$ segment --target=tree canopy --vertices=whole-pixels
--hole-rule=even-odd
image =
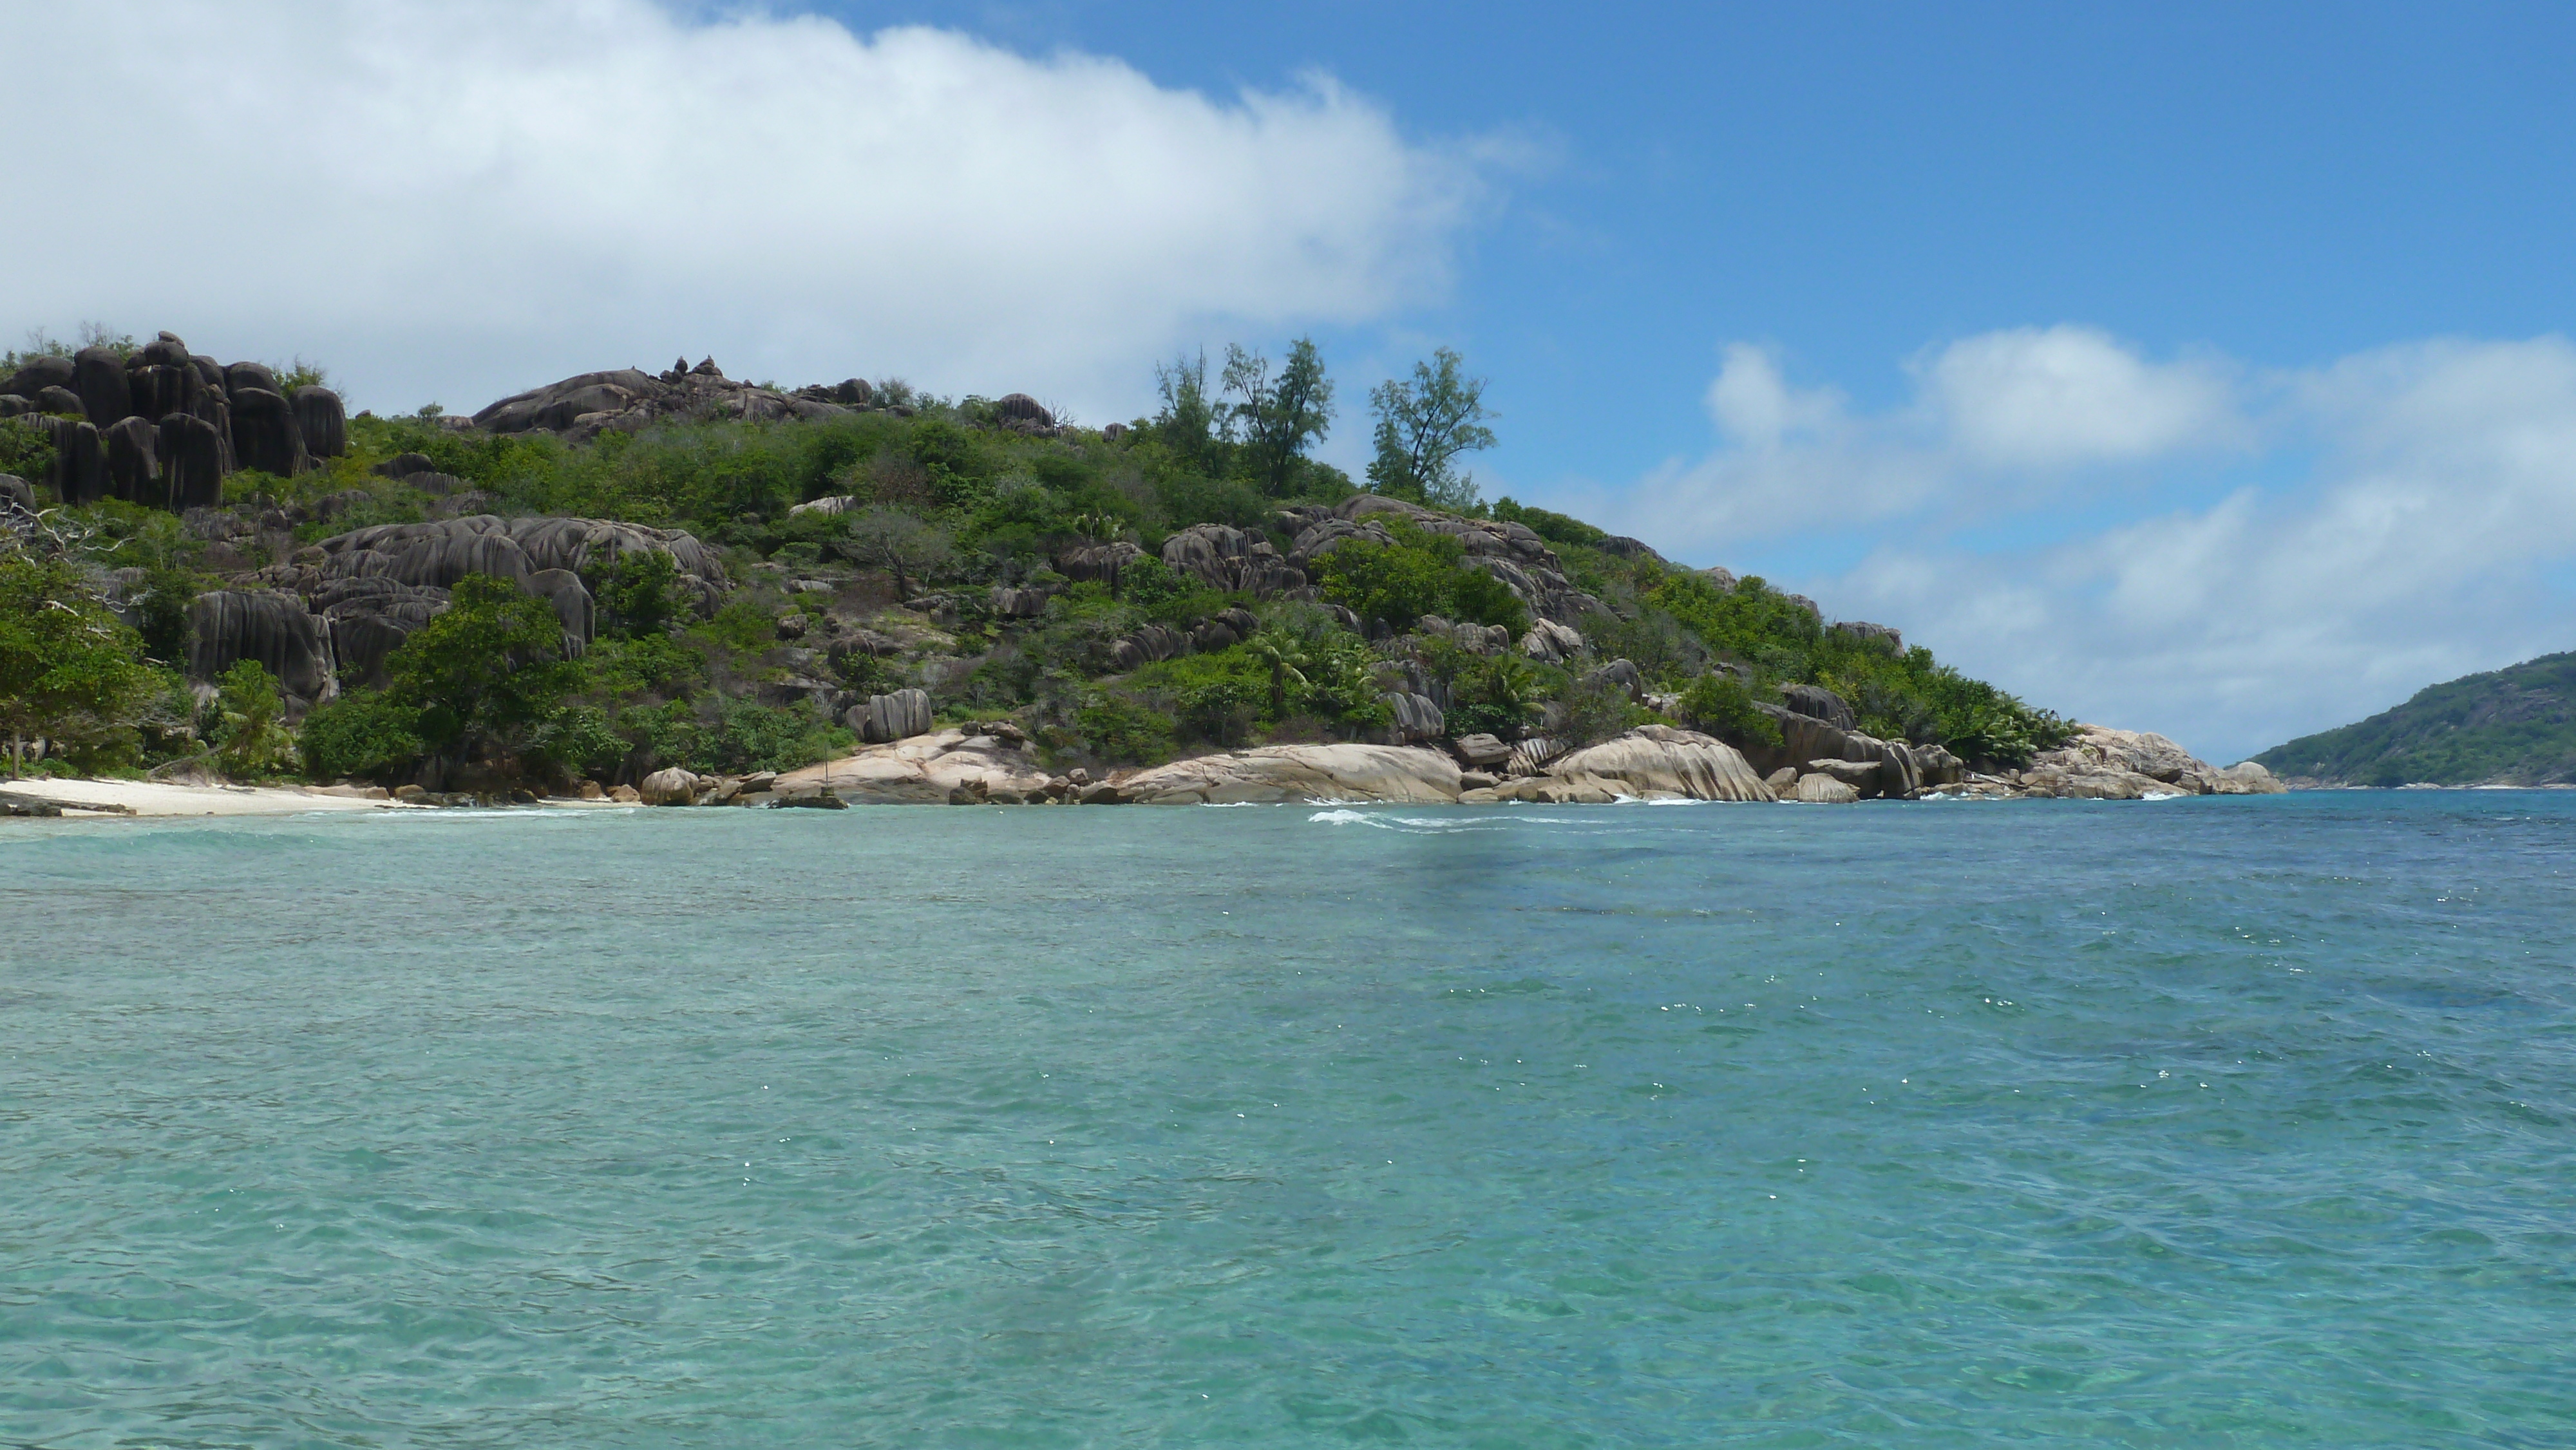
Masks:
[[[1461,355],[1443,347],[1427,362],[1417,363],[1412,380],[1389,380],[1371,391],[1371,408],[1377,419],[1374,435],[1375,456],[1367,471],[1372,488],[1379,492],[1444,509],[1473,511],[1480,499],[1472,478],[1456,469],[1458,455],[1492,447],[1497,439],[1485,423],[1494,416],[1481,403],[1485,380],[1464,376]]]

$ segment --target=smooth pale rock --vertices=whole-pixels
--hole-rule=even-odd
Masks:
[[[1794,766],[1784,766],[1770,773],[1765,782],[1777,794],[1786,795],[1794,792],[1800,773]]]
[[[1520,642],[1519,648],[1524,655],[1548,663],[1560,663],[1580,653],[1585,647],[1583,636],[1576,630],[1552,620],[1542,618],[1536,621]]]
[[[1879,763],[1833,759],[1810,760],[1800,773],[1802,777],[1809,774],[1823,775],[1841,782],[1863,795],[1879,794],[1881,779],[1881,769]]]
[[[620,804],[641,804],[641,794],[635,787],[621,784],[611,787],[606,794],[610,800]]]
[[[1857,803],[1861,798],[1859,792],[1849,785],[1829,774],[1815,773],[1801,776],[1797,782],[1795,800],[1804,803]]]
[[[1459,799],[1461,771],[1449,754],[1428,748],[1355,744],[1275,746],[1176,762],[1131,776],[1120,783],[1129,801],[1147,804],[1266,802],[1348,802],[1449,803]]]
[[[933,704],[925,691],[913,688],[870,697],[867,703],[850,708],[845,723],[868,744],[888,744],[927,734],[932,730]]]
[[[2286,792],[2288,787],[2259,762],[2248,760],[2229,767],[2216,773],[2217,794],[2274,794]]]
[[[1563,781],[1576,780],[1604,783],[1626,795],[1644,798],[1678,798],[1708,801],[1774,801],[1777,795],[1734,748],[1703,733],[1649,724],[1602,743],[1567,754],[1548,765],[1547,776]]]
[[[1022,801],[1045,793],[1053,783],[1023,741],[950,728],[876,746],[833,761],[780,775],[770,787],[782,797],[827,788],[849,805],[983,803],[997,796]]]
[[[2077,724],[2077,734],[2066,746],[2036,755],[2023,773],[2023,790],[2032,795],[2105,799],[2130,799],[2173,794],[2270,794],[2281,787],[2267,773],[2242,775],[2243,766],[2222,770],[2194,757],[2170,739],[2155,733],[2125,731],[2091,724]]]
[[[644,804],[658,806],[686,806],[694,803],[701,784],[700,777],[684,769],[674,767],[648,774],[640,784],[639,795]]]
[[[2020,773],[2020,792],[2032,797],[2066,799],[2133,800],[2195,794],[2189,784],[2163,781],[2131,771],[2109,766],[2075,767],[2036,764]]]
[[[1460,737],[1451,742],[1451,748],[1465,766],[1478,770],[1499,770],[1509,763],[1512,754],[1509,746],[1491,733],[1475,733]]]
[[[1426,695],[1403,692],[1390,692],[1381,697],[1391,711],[1393,732],[1398,740],[1407,744],[1436,740],[1445,732],[1443,711]]]

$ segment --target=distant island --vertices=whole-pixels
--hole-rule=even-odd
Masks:
[[[0,358],[0,737],[12,775],[301,784],[428,804],[580,797],[678,804],[1017,803],[1333,799],[1582,801],[1665,797],[1832,802],[1938,794],[2121,797],[2279,790],[2260,765],[2212,768],[2163,738],[2074,724],[1941,664],[1886,624],[1827,620],[1813,601],[1508,498],[1485,500],[1461,461],[1493,441],[1480,382],[1447,350],[1369,392],[1374,459],[1360,481],[1311,456],[1336,419],[1334,385],[1307,341],[1276,360],[1238,348],[1161,367],[1155,415],[1086,427],[1027,394],[936,398],[893,378],[787,387],[729,379],[713,360],[584,374],[501,399],[471,416],[348,414],[318,367],[215,362],[167,332],[150,342],[101,335]]]
[[[2497,671],[2474,674],[2424,689],[2399,706],[2355,724],[2289,741],[2256,757],[2268,770],[2306,786],[2398,787],[2413,784],[2538,786],[2576,783],[2576,652],[2550,654]]]

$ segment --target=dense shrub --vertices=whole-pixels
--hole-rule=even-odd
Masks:
[[[298,742],[307,772],[318,779],[356,778],[383,781],[410,773],[429,749],[418,732],[419,712],[374,690],[346,694],[309,712],[301,724]]]
[[[1731,674],[1718,672],[1698,677],[1682,695],[1677,710],[1684,724],[1736,745],[1779,746],[1783,738],[1778,723],[1757,708],[1745,685]]]

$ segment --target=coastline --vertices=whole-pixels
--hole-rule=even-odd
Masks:
[[[1138,770],[1049,772],[1029,738],[1007,720],[945,727],[785,773],[704,776],[673,768],[648,776],[637,789],[583,783],[575,796],[500,799],[368,786],[272,787],[107,780],[53,780],[0,784],[0,814],[49,816],[200,817],[430,809],[471,805],[844,808],[855,805],[1218,805],[1245,804],[1567,805],[1676,802],[1855,804],[1863,800],[2028,799],[2158,800],[2198,795],[2275,794],[2285,788],[2257,766],[2214,770],[2162,737],[2086,725],[2073,743],[2004,774],[1979,774],[1930,753],[1793,717],[1803,729],[1788,757],[1813,756],[1765,772],[1733,745],[1699,732],[1662,725],[1642,725],[1588,747],[1482,764],[1472,748],[1350,743],[1270,745],[1189,757]]]

